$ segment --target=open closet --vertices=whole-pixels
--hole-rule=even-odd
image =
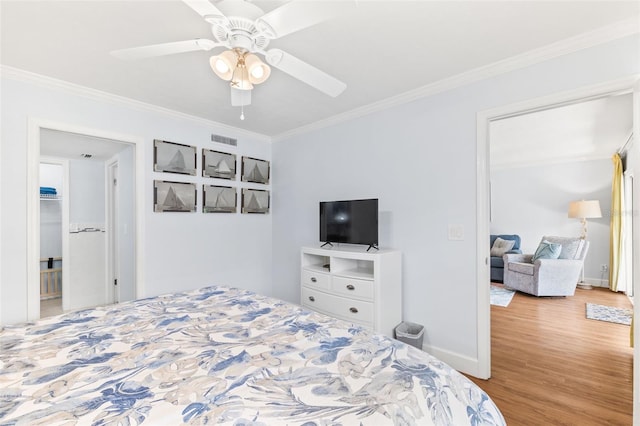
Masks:
[[[40,233],[41,237],[40,252],[40,287],[41,317],[49,316],[62,312],[62,272],[63,268],[62,245],[62,210],[63,184],[63,166],[56,164],[40,163]]]

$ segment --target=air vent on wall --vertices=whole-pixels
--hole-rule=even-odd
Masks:
[[[94,155],[86,153],[83,153],[79,155],[83,158],[90,158]]]
[[[228,145],[237,146],[237,139],[227,137],[219,135],[212,134],[211,137],[211,141],[226,144]]]

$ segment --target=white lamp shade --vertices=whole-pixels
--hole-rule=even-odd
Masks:
[[[262,62],[256,55],[252,54],[247,54],[245,57],[245,64],[247,69],[250,82],[254,84],[259,84],[267,80],[270,75],[271,70],[269,66]]]
[[[577,201],[570,202],[569,206],[568,217],[571,218],[601,218],[602,215],[600,207],[599,200],[583,200]]]
[[[226,81],[230,81],[233,75],[233,72],[236,67],[238,59],[236,54],[232,51],[228,50],[223,52],[219,55],[213,56],[210,59],[210,65],[215,74],[222,79]]]

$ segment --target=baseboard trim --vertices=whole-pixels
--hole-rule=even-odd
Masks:
[[[584,282],[594,287],[598,287],[607,288],[609,287],[609,283],[608,279],[587,278],[585,278]]]
[[[422,349],[428,353],[436,357],[458,371],[482,379],[488,379],[488,377],[481,377],[479,373],[480,369],[479,363],[477,358],[473,358],[453,352],[445,350],[440,348],[427,345],[423,345]]]

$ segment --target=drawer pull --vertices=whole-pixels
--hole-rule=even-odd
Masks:
[[[355,290],[355,287],[351,284],[350,284],[345,287],[349,290]]]
[[[351,313],[358,313],[358,309],[354,307],[352,307],[349,309]]]
[[[309,296],[308,299],[312,302],[316,301],[315,300],[314,296]]]
[[[311,282],[316,283],[317,281],[316,277],[312,277],[310,278]]]

